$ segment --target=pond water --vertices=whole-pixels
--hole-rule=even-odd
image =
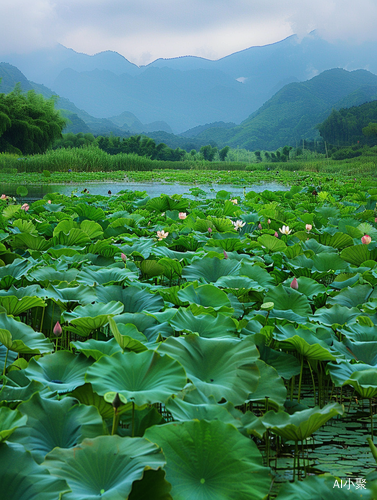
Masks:
[[[22,199],[28,202],[43,198],[44,196],[55,192],[70,196],[73,191],[78,194],[87,188],[91,194],[98,195],[108,195],[109,189],[113,195],[123,190],[145,191],[149,197],[157,197],[163,194],[171,195],[176,194],[180,194],[185,195],[190,198],[195,198],[194,194],[190,193],[190,189],[197,187],[205,192],[207,198],[214,198],[218,190],[225,190],[230,192],[232,196],[244,196],[248,191],[263,192],[264,190],[275,191],[286,191],[291,188],[275,182],[265,182],[244,187],[227,184],[221,184],[203,185],[197,186],[181,184],[166,184],[159,182],[139,183],[141,182],[109,182],[73,184],[27,185],[28,195]],[[17,196],[16,192],[18,185],[0,183],[0,192],[10,196]]]

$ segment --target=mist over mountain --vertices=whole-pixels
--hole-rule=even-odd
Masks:
[[[179,133],[207,123],[220,122],[240,124],[288,83],[304,82],[328,69],[341,68],[349,70],[364,69],[377,74],[377,43],[367,43],[356,45],[341,43],[329,43],[312,33],[301,40],[294,35],[274,44],[249,48],[214,61],[198,57],[187,56],[169,59],[159,59],[146,66],[138,67],[116,52],[107,51],[91,56],[79,53],[59,45],[52,49],[39,50],[26,55],[11,54],[2,56],[2,60],[15,66],[31,81],[47,86],[61,97],[69,100],[96,119],[107,119],[127,112],[135,115],[140,122],[146,124],[164,122],[164,130]]]

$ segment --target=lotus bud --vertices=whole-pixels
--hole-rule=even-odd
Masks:
[[[275,230],[274,236],[278,238],[279,236],[277,232]]]
[[[119,396],[119,392],[118,394],[117,392],[112,402],[112,405],[115,411],[119,408],[121,404],[121,400]]]
[[[208,227],[208,233],[211,234],[212,232],[212,228],[210,227]]]
[[[47,203],[50,204],[52,203],[51,200],[48,200]]]
[[[4,194],[2,194],[0,198],[1,199],[5,199],[8,197]]]
[[[25,212],[29,210],[30,207],[29,206],[27,203],[25,203],[21,206],[21,210],[24,210]]]
[[[260,222],[258,225],[258,229],[261,230],[262,228],[262,226]]]
[[[271,223],[271,219],[268,219],[267,222],[269,226]]]
[[[121,253],[121,258],[124,263],[126,263],[127,259],[127,256],[123,253]]]
[[[361,238],[361,242],[364,244],[368,245],[371,241],[371,237],[369,235],[365,235]]]
[[[312,229],[312,225],[310,224],[306,224],[306,226],[305,226],[307,231],[311,231]]]
[[[291,288],[297,290],[298,290],[299,286],[298,287],[298,282],[296,278],[297,277],[294,277],[290,285]]]
[[[224,250],[223,249],[224,259],[228,259],[228,255],[226,251]]]
[[[55,325],[53,329],[53,332],[56,337],[59,337],[62,333],[62,328],[59,322],[59,320]]]
[[[375,223],[377,223],[377,218],[375,218]]]

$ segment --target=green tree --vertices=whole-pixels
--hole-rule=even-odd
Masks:
[[[362,129],[362,133],[367,137],[377,137],[377,123],[371,122],[367,125],[367,126]]]
[[[205,145],[207,146],[203,146],[200,148],[200,152],[202,155],[204,160],[208,161],[212,161],[217,151],[217,148],[210,145]]]
[[[220,161],[225,161],[226,158],[230,148],[228,147],[230,146],[226,146],[220,150],[219,153]]]
[[[40,94],[36,94],[33,89],[26,94],[23,93],[19,84],[13,91],[8,94],[0,94],[0,152],[13,152],[19,154],[30,154],[43,153],[53,144],[55,140],[62,137],[62,131],[65,125],[65,121],[59,112],[55,110],[55,99],[51,98],[47,100]]]

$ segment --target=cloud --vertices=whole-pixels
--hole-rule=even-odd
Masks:
[[[315,28],[319,35],[330,41],[341,39],[359,42],[377,38],[377,4],[375,0],[316,0],[285,0],[214,0],[100,0],[11,0],[0,0],[1,8],[0,31],[0,53],[21,52],[52,45],[58,42],[75,50],[93,54],[105,50],[115,50],[137,64],[144,64],[159,57],[174,57],[182,55],[195,55],[215,59],[254,45],[263,45],[275,42],[295,33],[302,37]]]

